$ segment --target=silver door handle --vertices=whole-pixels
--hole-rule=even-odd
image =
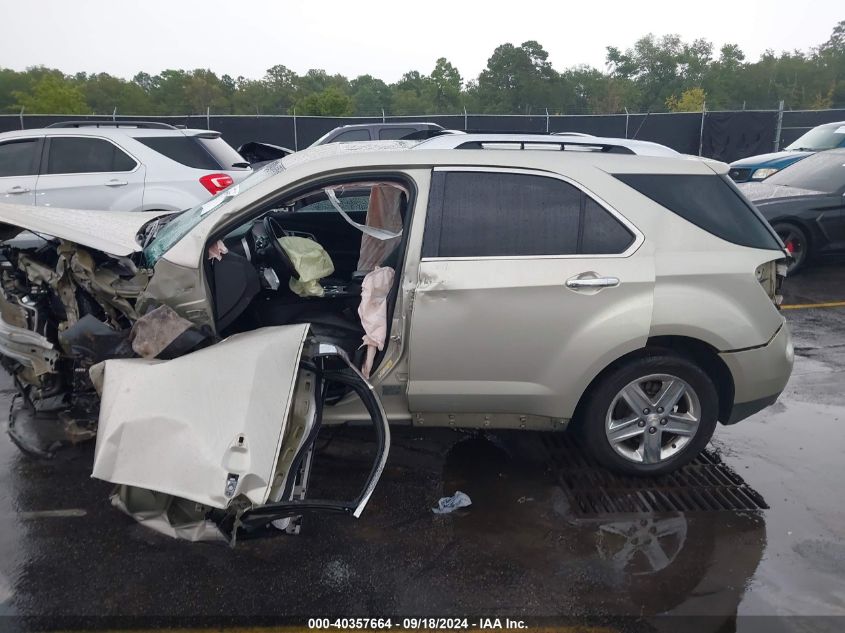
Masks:
[[[30,189],[25,187],[19,186],[15,186],[7,190],[7,194],[17,195],[26,193],[30,192]]]
[[[617,277],[608,277],[586,278],[574,277],[566,281],[566,287],[574,289],[587,288],[596,288],[615,287],[619,285],[620,281]]]
[[[128,182],[124,180],[113,179],[106,182],[104,186],[113,187],[117,187],[124,186],[128,184]]]

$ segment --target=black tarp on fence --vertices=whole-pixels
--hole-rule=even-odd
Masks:
[[[777,112],[744,111],[746,112],[708,112],[704,118],[702,145],[702,155],[719,160],[729,162],[738,158],[772,152],[777,128]]]
[[[385,117],[387,122],[430,121],[448,128],[472,131],[538,133],[570,131],[611,137],[634,138],[662,143],[683,153],[705,156],[728,162],[744,157],[774,151],[778,128],[779,111],[734,111],[695,113],[669,113],[598,115],[447,115],[408,117]],[[149,120],[195,128],[219,130],[230,144],[236,147],[247,141],[260,141],[298,149],[306,147],[328,131],[340,125],[380,122],[382,117],[327,117],[192,115],[188,116],[119,116],[118,120]],[[845,120],[845,110],[821,110],[817,111],[783,111],[778,146],[783,148],[809,129],[822,123]],[[45,115],[0,115],[0,131],[41,128],[53,123],[70,120],[111,120],[111,117]]]

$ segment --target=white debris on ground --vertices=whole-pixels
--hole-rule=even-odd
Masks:
[[[459,508],[471,506],[472,502],[469,496],[460,491],[456,491],[451,497],[444,497],[439,500],[437,508],[432,508],[432,511],[436,514],[445,514],[450,513]]]

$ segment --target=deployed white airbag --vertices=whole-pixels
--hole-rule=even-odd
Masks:
[[[233,336],[215,345],[172,360],[119,359],[106,361],[93,472],[95,478],[165,493],[216,508],[225,508],[231,499],[243,494],[256,506],[267,501],[280,450],[308,324],[297,324],[265,328]]]
[[[383,350],[387,331],[387,300],[394,278],[394,270],[389,267],[377,267],[363,278],[361,296],[358,312],[365,334],[362,339],[363,345],[367,347],[367,353],[361,370],[364,377],[369,378],[376,352]]]

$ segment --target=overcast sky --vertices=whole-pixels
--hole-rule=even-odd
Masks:
[[[461,0],[417,2],[404,1],[266,0],[146,0],[130,2],[115,0],[0,0],[5,20],[0,45],[0,66],[20,70],[33,65],[55,67],[67,72],[104,72],[129,78],[141,69],[153,75],[167,68],[209,68],[220,74],[260,78],[271,65],[282,64],[301,74],[313,67],[351,77],[369,73],[390,83],[412,68],[428,74],[441,55],[452,61],[465,79],[477,77],[497,44],[535,39],[545,47],[556,70],[583,63],[604,69],[605,46],[630,47],[641,35],[676,33],[689,41],[700,36],[713,42],[717,51],[721,43],[738,43],[751,61],[765,50],[806,50],[825,41],[838,21],[845,19],[844,0],[689,1],[605,0],[543,2]]]

